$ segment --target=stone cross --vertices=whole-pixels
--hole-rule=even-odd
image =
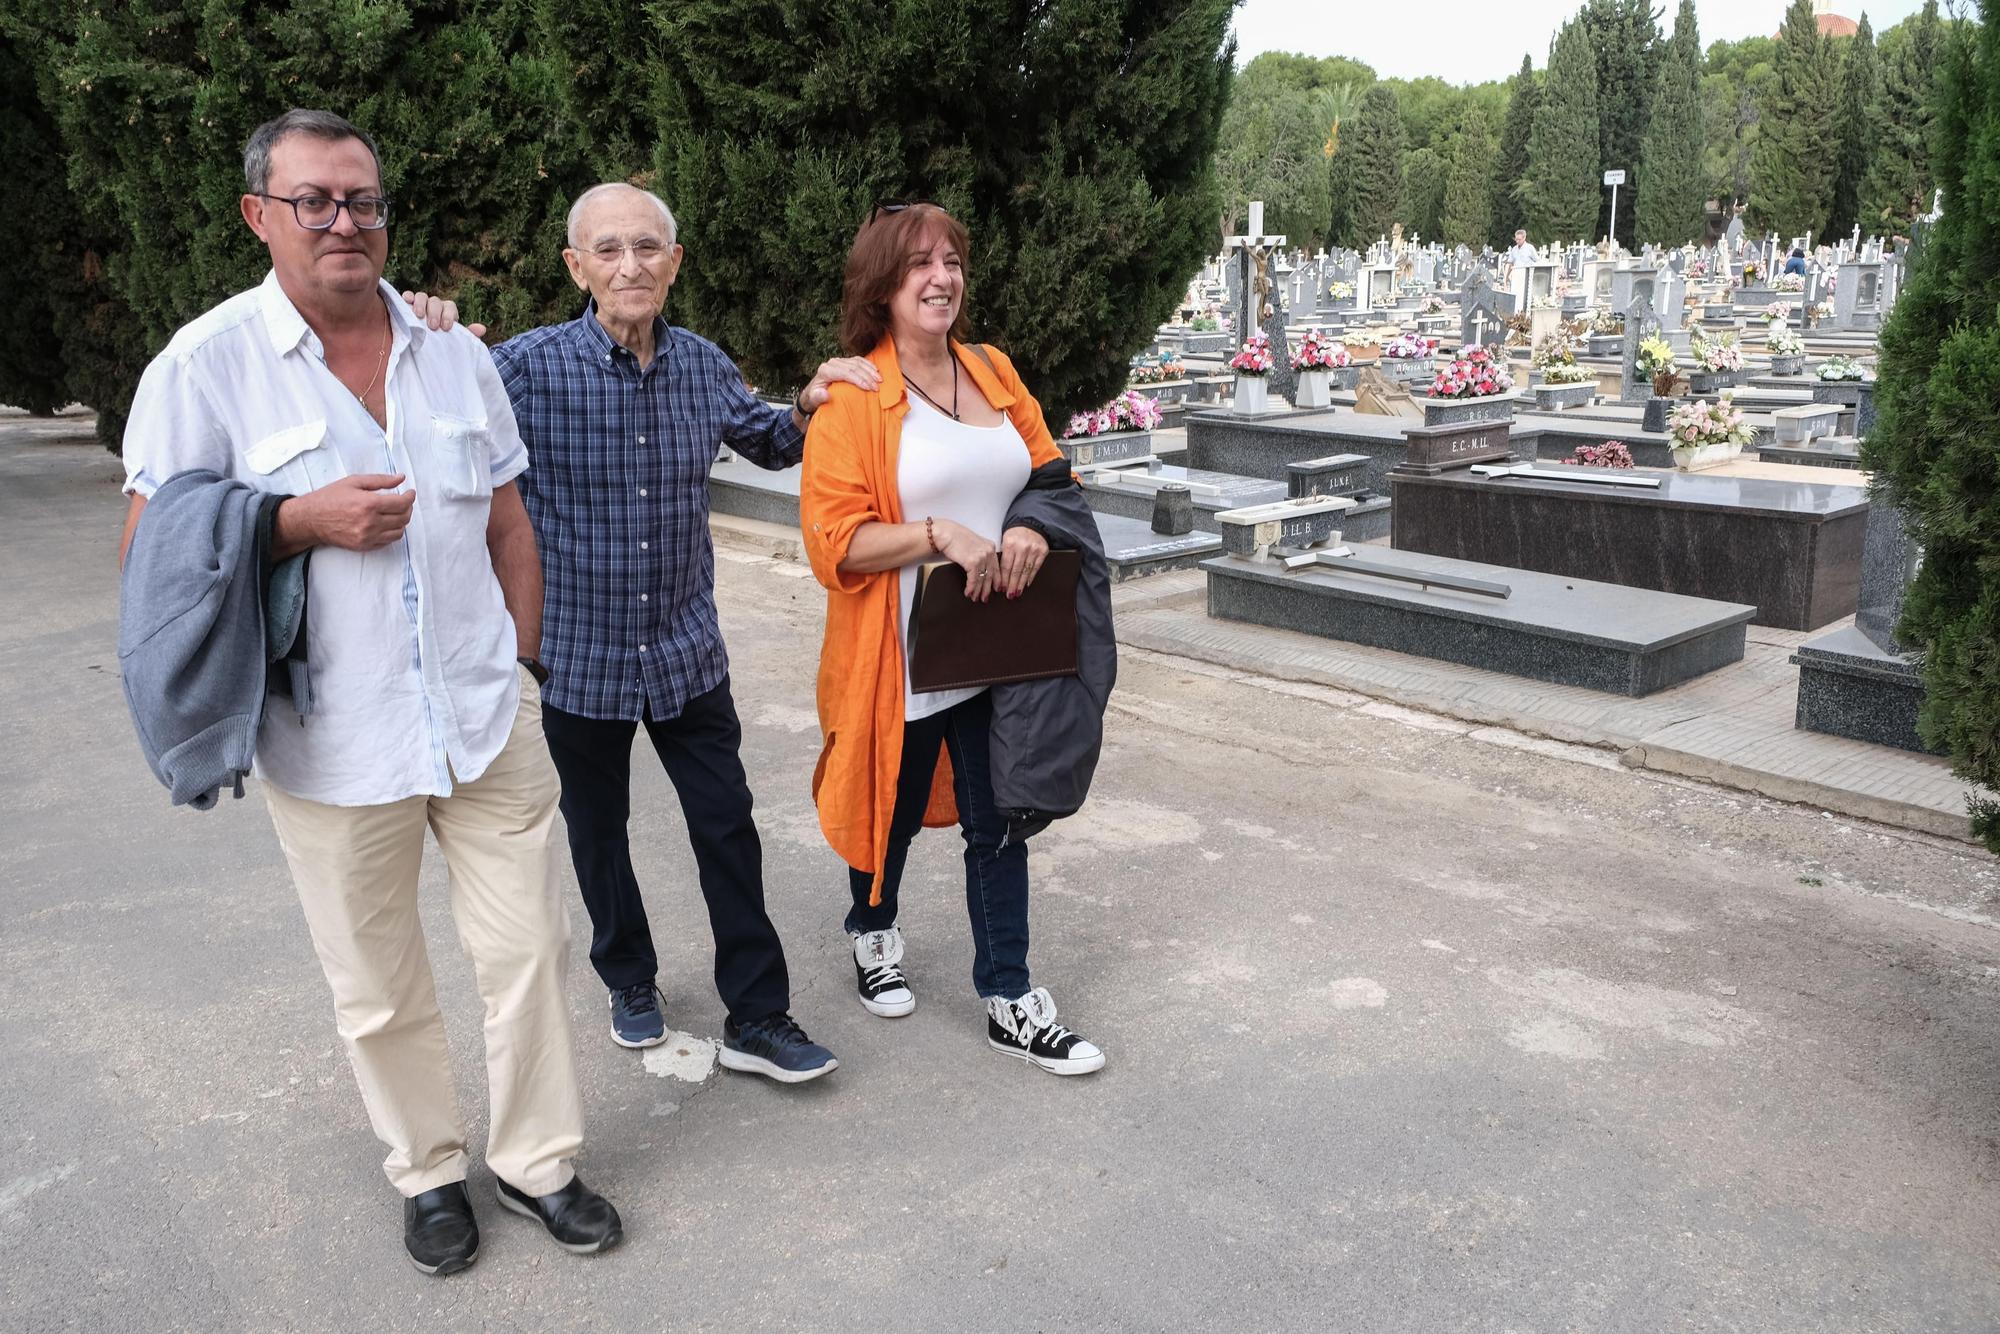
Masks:
[[[1655,316],[1650,299],[1644,296],[1634,297],[1625,313],[1625,331],[1623,336],[1620,403],[1642,403],[1653,396],[1650,381],[1642,381],[1636,368],[1639,346],[1645,339],[1661,332],[1661,321]]]
[[[1262,236],[1264,206],[1262,200],[1250,203],[1249,225],[1245,234],[1226,238],[1224,249],[1236,251],[1240,279],[1237,335],[1240,342],[1260,326],[1263,314],[1264,297],[1273,291],[1270,284],[1268,263],[1271,249],[1286,244],[1286,236]]]

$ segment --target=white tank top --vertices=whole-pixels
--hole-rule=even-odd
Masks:
[[[904,521],[920,522],[926,517],[952,520],[999,545],[1008,508],[1026,484],[1032,468],[1025,443],[1009,418],[992,427],[977,427],[958,422],[926,404],[913,391],[902,430],[898,466],[898,488]],[[919,562],[901,567],[899,631],[904,648],[905,721],[928,717],[977,696],[983,688],[918,693],[910,690],[907,633],[917,582]]]

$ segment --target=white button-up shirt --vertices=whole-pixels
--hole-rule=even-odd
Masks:
[[[506,394],[485,346],[460,327],[444,334],[428,331],[385,282],[381,287],[392,330],[386,365],[386,431],[328,368],[321,343],[271,273],[261,287],[238,294],[183,327],[146,370],[135,396],[123,444],[127,492],[149,497],[170,475],[207,468],[263,491],[301,494],[353,474],[403,474],[418,496],[403,539],[369,553],[322,545],[310,554],[306,628],[314,707],[305,719],[281,703],[266,712],[255,755],[258,776],[297,797],[343,806],[383,804],[418,795],[442,795],[482,774],[510,735],[519,699],[516,635],[485,543],[492,490],[524,472],[528,459]]]

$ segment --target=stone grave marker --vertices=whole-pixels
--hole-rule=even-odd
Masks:
[[[1640,380],[1635,368],[1640,342],[1661,332],[1661,321],[1654,315],[1649,298],[1637,297],[1625,313],[1625,328],[1621,352],[1620,403],[1642,403],[1653,396],[1650,382]]]

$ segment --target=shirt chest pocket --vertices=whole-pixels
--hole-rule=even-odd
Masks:
[[[491,463],[493,448],[492,437],[486,421],[433,412],[430,416],[436,490],[445,499],[487,499],[492,492]]]
[[[326,422],[322,419],[287,428],[260,438],[245,450],[244,461],[258,489],[299,495],[323,487],[345,476],[345,470],[336,452],[327,442]]]

